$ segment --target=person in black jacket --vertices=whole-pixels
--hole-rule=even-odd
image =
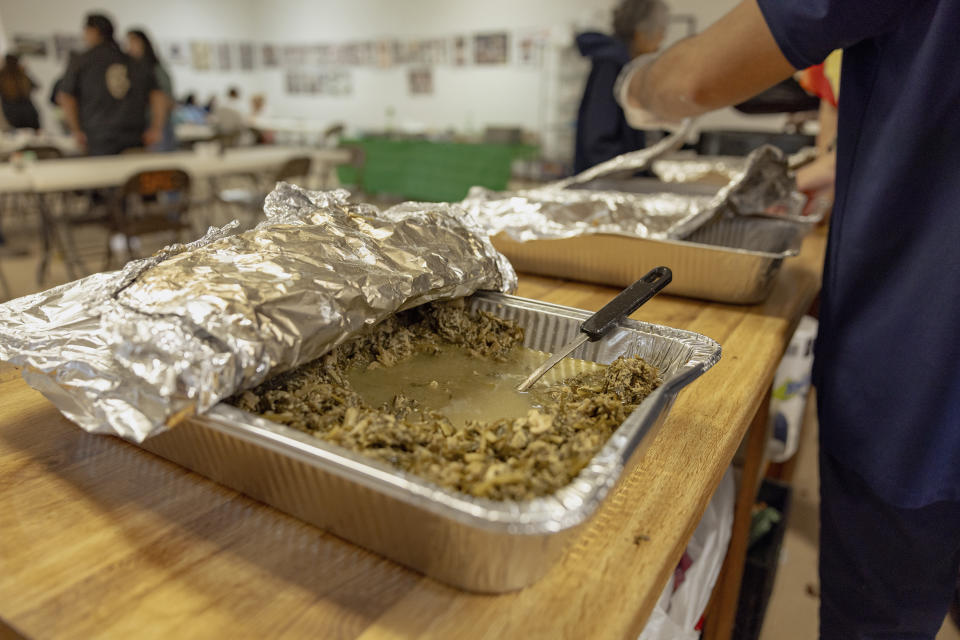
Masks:
[[[576,41],[581,54],[591,59],[592,67],[578,112],[574,170],[579,172],[619,155],[645,147],[644,133],[630,128],[613,94],[614,83],[621,70],[632,58],[658,50],[665,34],[669,13],[667,6],[660,0],[623,0],[613,12],[613,35],[591,32],[579,34]]]
[[[114,38],[113,23],[103,14],[89,14],[83,34],[88,49],[74,59],[66,71],[59,90],[57,101],[63,108],[65,118],[79,145],[90,155],[104,155],[117,154],[127,149],[152,145],[161,139],[167,112],[167,98],[158,85],[155,70],[152,66],[132,59],[121,51]]]
[[[4,116],[9,125],[17,130],[23,128],[36,130],[40,128],[39,114],[31,99],[32,92],[36,89],[36,85],[26,72],[20,63],[17,55],[7,53],[0,71],[0,102]]]

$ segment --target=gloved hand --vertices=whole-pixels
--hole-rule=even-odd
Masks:
[[[629,98],[630,86],[637,73],[657,58],[657,54],[646,54],[633,59],[620,72],[614,86],[614,97],[623,110],[628,124],[635,129],[663,129],[674,131],[681,127],[682,122],[667,121],[660,118],[645,109],[632,105]]]

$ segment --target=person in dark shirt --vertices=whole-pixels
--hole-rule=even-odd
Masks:
[[[660,49],[670,12],[661,0],[623,0],[613,13],[613,36],[595,32],[581,33],[576,40],[580,53],[591,60],[592,66],[578,111],[574,168],[577,173],[621,154],[643,148],[646,144],[643,132],[630,128],[613,95],[614,82],[622,69],[632,58]]]
[[[678,43],[654,61],[630,70],[618,85],[631,121],[693,117],[743,100],[807,67],[823,62],[834,49],[843,49],[836,151],[836,196],[823,275],[819,333],[815,350],[814,379],[817,389],[820,447],[820,637],[826,639],[934,639],[943,621],[955,589],[960,561],[960,179],[960,58],[957,54],[960,0],[744,0],[703,33]]]
[[[37,86],[27,74],[20,63],[18,56],[11,54],[6,54],[3,65],[0,69],[0,101],[4,117],[10,126],[16,129],[40,129],[40,122],[38,112],[30,96]]]
[[[144,30],[140,29],[132,29],[127,32],[127,53],[134,59],[153,68],[156,78],[158,87],[164,94],[168,116],[164,125],[162,139],[151,147],[150,151],[172,151],[177,149],[177,142],[172,117],[174,105],[172,79],[156,52],[152,42]]]
[[[120,153],[126,149],[152,145],[162,138],[167,108],[165,95],[159,88],[153,67],[148,64],[135,61],[121,51],[114,38],[113,24],[107,17],[100,14],[87,15],[84,37],[88,49],[74,59],[63,78],[58,100],[63,108],[66,121],[79,144],[90,155],[107,155]]]

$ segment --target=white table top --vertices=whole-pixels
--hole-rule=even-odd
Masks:
[[[27,192],[32,191],[33,183],[29,174],[24,170],[7,163],[0,166],[0,193],[8,193]]]
[[[274,131],[297,133],[323,133],[331,126],[331,122],[301,118],[261,117],[256,119],[256,124],[258,128]]]
[[[74,154],[79,152],[76,140],[71,136],[46,132],[34,132],[30,130],[18,130],[0,135],[0,153],[4,154],[14,152],[26,147],[44,147],[51,146],[59,149],[66,154]]]
[[[208,139],[213,137],[216,133],[216,129],[211,125],[195,123],[179,123],[174,126],[175,136],[178,141],[192,141]]]
[[[316,162],[337,164],[349,161],[350,152],[342,149],[318,149],[274,146],[229,149],[222,155],[207,155],[194,152],[146,153],[98,157],[69,158],[34,162],[23,169],[32,181],[32,190],[41,193],[119,186],[130,176],[140,171],[163,169],[182,169],[195,178],[205,178],[213,176],[270,170],[277,167],[290,158],[301,155],[310,156]],[[0,191],[7,190],[0,181]]]

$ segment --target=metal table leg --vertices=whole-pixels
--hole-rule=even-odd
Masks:
[[[0,267],[0,299],[8,299],[12,297],[12,292],[2,270]]]
[[[76,254],[75,247],[71,239],[63,240],[61,226],[57,217],[52,214],[48,199],[42,194],[35,194],[37,207],[40,212],[43,228],[43,252],[37,274],[38,284],[42,286],[45,280],[51,256],[54,250],[59,250],[64,259],[65,267],[69,278],[73,280],[78,278],[78,273],[84,273],[85,271],[82,264]]]

